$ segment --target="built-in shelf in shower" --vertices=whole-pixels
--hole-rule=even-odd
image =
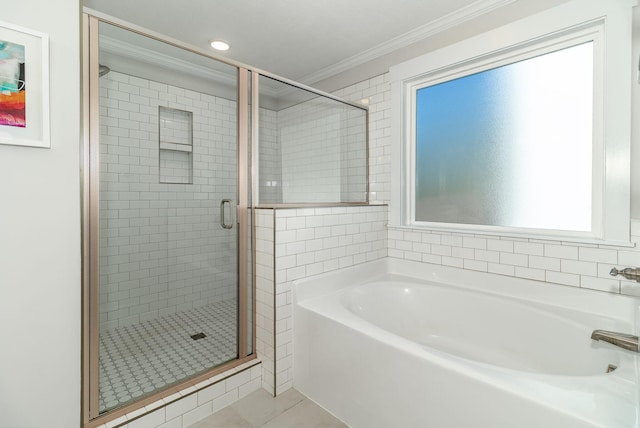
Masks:
[[[159,183],[189,184],[193,183],[193,113],[188,111],[159,106]]]

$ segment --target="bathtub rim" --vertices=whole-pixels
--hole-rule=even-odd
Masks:
[[[640,297],[631,296],[540,281],[454,267],[388,257],[384,257],[373,261],[304,278],[293,281],[293,304],[324,295],[331,294],[345,288],[371,281],[389,274],[412,278],[418,281],[427,281],[494,295],[561,308],[574,310],[600,316],[612,318],[631,324],[631,331],[625,332],[637,335],[640,328]],[[543,286],[546,293],[539,293]]]

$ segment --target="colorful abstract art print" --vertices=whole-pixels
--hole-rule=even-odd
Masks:
[[[49,38],[47,34],[15,25],[11,23],[0,21],[0,145],[10,145],[28,147],[50,148],[49,75]]]
[[[7,126],[22,127],[26,127],[26,94],[25,71],[25,46],[20,44],[4,40],[0,40],[0,125]]]

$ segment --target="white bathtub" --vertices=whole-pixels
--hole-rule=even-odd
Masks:
[[[388,258],[346,269],[294,282],[294,386],[354,428],[396,427],[455,428],[477,427],[496,428],[639,427],[639,354],[589,339],[592,330],[599,328],[638,335],[640,299],[465,270]],[[618,367],[614,372],[606,373],[609,363]]]

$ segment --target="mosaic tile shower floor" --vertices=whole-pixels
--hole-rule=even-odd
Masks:
[[[237,306],[235,301],[223,301],[132,325],[111,330],[100,334],[99,382],[100,387],[99,396],[100,413],[106,411],[215,366],[236,358],[237,350]],[[197,340],[192,340],[191,335],[203,333],[207,336]]]

